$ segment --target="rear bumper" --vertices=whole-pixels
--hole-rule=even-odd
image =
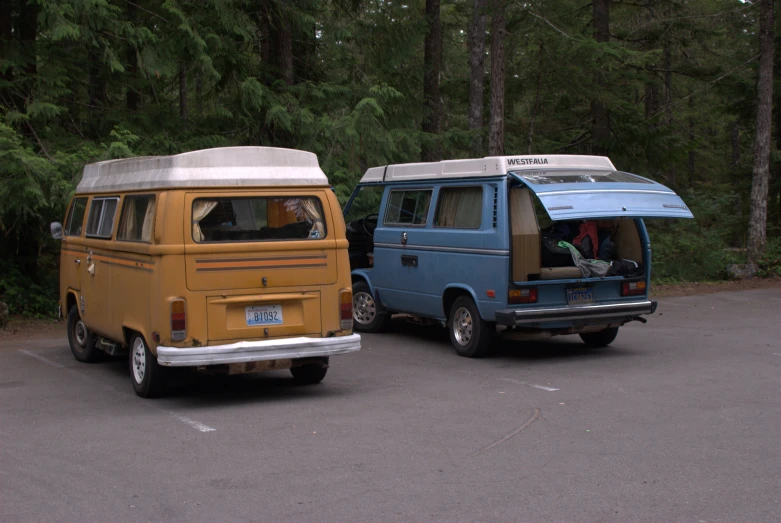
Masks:
[[[584,321],[598,320],[607,323],[615,321],[628,321],[641,315],[652,314],[656,309],[658,302],[648,300],[640,302],[599,304],[581,306],[573,306],[515,309],[500,310],[496,312],[496,320],[499,325],[513,326],[555,322]]]
[[[323,357],[349,353],[360,350],[360,335],[354,334],[346,336],[323,338],[300,337],[274,340],[254,341],[248,341],[225,345],[185,348],[168,347],[162,346],[157,347],[157,355],[159,364],[166,366],[200,366],[300,358]]]

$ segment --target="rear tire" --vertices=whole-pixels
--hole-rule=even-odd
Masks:
[[[294,367],[289,370],[297,384],[302,385],[313,385],[321,382],[326,375],[328,368],[327,364],[323,365],[305,365],[298,367]]]
[[[584,333],[580,334],[580,337],[584,343],[593,348],[602,348],[608,346],[615,340],[618,332],[618,327],[610,328],[598,332]]]
[[[362,280],[358,280],[353,285],[353,329],[359,332],[376,333],[381,331],[386,325],[389,316],[382,306],[374,297],[368,284]]]
[[[67,320],[68,338],[70,348],[76,360],[86,363],[94,363],[104,360],[105,353],[96,347],[95,338],[92,332],[88,330],[80,316],[77,306],[74,305],[69,311]]]
[[[139,334],[134,334],[131,339],[129,361],[131,381],[136,394],[145,398],[152,398],[161,396],[165,389],[167,374],[167,369],[159,364],[156,357],[151,353],[145,339]]]
[[[481,318],[478,310],[473,300],[467,296],[461,296],[456,299],[451,308],[449,314],[448,328],[452,345],[459,356],[473,358],[481,358],[489,355],[491,347],[492,331],[492,325]]]

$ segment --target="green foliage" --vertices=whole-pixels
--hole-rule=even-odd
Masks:
[[[0,41],[0,256],[9,266],[2,288],[14,311],[43,315],[46,297],[54,294],[50,256],[58,247],[48,236],[49,222],[61,220],[84,163],[132,156],[172,154],[209,147],[255,145],[299,148],[316,153],[343,205],[366,168],[393,162],[419,162],[422,146],[438,147],[445,158],[471,157],[473,136],[486,137],[490,76],[485,77],[484,129],[468,130],[469,66],[466,32],[474,4],[469,0],[442,3],[443,63],[440,80],[443,111],[442,132],[435,136],[420,131],[426,108],[422,94],[424,42],[427,30],[423,0],[400,2],[380,0],[225,0],[137,2],[110,0],[19,0],[9,12],[10,41]],[[662,0],[650,3],[611,2],[609,43],[594,42],[591,6],[572,0],[556,2],[507,2],[505,145],[506,154],[545,153],[591,154],[595,145],[604,147],[618,168],[650,177],[682,191],[697,220],[651,225],[655,278],[710,279],[721,277],[726,264],[742,256],[729,249],[743,246],[748,210],[756,86],[757,10],[755,4],[736,0]],[[604,144],[591,143],[592,104],[597,100],[609,109],[610,135]],[[769,204],[776,237],[781,223],[778,181]],[[777,242],[771,239],[761,272],[777,272]],[[283,32],[288,31],[293,56],[283,61]],[[34,26],[35,42],[21,41],[21,27]],[[37,15],[21,19],[24,5],[36,7]]]
[[[781,277],[781,238],[778,235],[768,238],[765,254],[758,262],[758,270],[757,275],[761,277]]]
[[[736,213],[739,203],[738,197],[733,193],[714,194],[703,191],[688,191],[683,196],[695,216],[695,220],[674,220],[658,223],[653,220],[646,220],[652,247],[652,276],[656,282],[670,282],[712,281],[726,278],[726,266],[733,263],[745,263],[745,254],[737,249],[732,248],[734,236],[738,230],[745,230],[742,216]]]

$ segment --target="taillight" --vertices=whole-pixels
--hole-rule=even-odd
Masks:
[[[635,282],[623,282],[622,287],[621,295],[624,296],[645,295],[646,291],[646,281],[639,281]]]
[[[538,288],[530,287],[528,288],[514,289],[510,289],[508,293],[508,303],[513,304],[536,303],[538,298]]]
[[[344,289],[339,292],[340,312],[340,328],[343,330],[351,330],[353,327],[353,310],[352,291],[348,289]]]
[[[183,341],[186,337],[186,304],[184,299],[178,298],[171,301],[171,339],[174,341]]]

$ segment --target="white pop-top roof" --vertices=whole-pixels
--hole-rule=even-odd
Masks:
[[[169,188],[204,187],[300,186],[328,186],[328,179],[319,166],[317,156],[313,153],[298,150],[266,147],[227,147],[202,150],[168,156],[139,157],[99,162],[85,166],[82,179],[76,188],[76,193],[112,192]]]
[[[520,156],[509,156],[487,157],[479,159],[448,160],[439,162],[400,164],[369,168],[362,178],[360,183],[410,181],[478,177],[492,177],[505,175],[509,172],[526,170],[539,171],[549,169],[607,170],[614,171],[615,167],[607,157],[599,156],[569,155],[524,155]]]

